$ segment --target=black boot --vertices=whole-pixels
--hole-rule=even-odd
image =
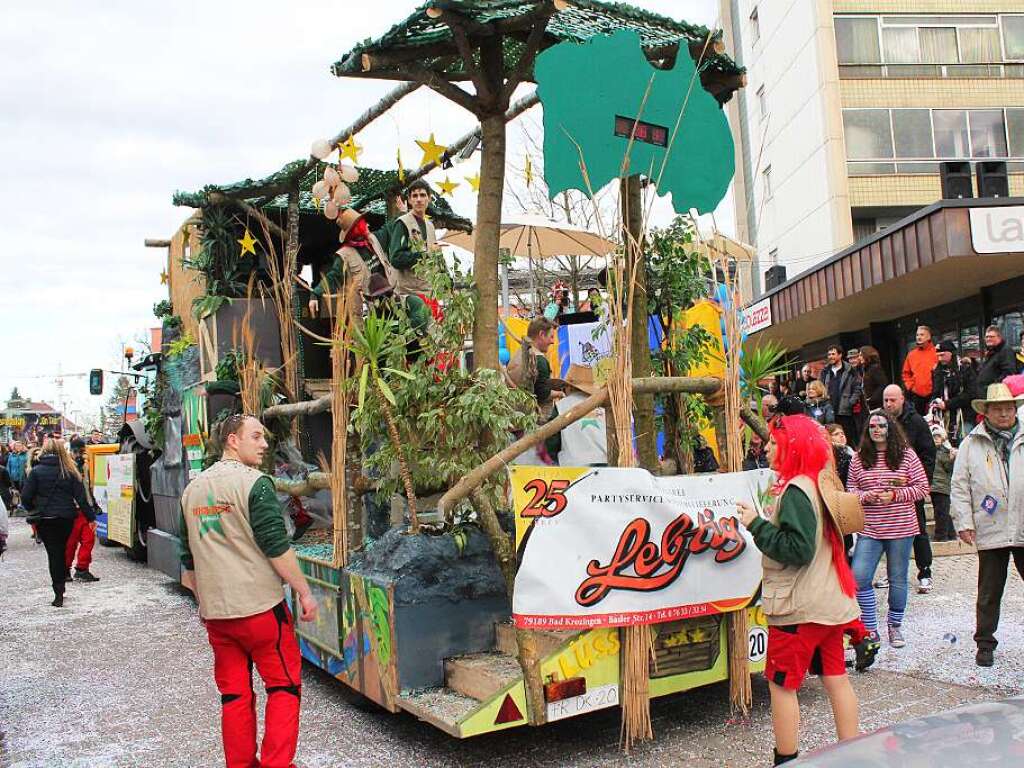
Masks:
[[[54,591],[55,597],[51,604],[54,607],[63,607],[64,591],[64,584],[54,587]]]
[[[75,580],[82,582],[95,582],[99,581],[99,578],[93,575],[90,571],[86,570],[76,570],[75,575]]]
[[[776,748],[774,751],[774,760],[773,765],[778,766],[796,759],[800,755],[798,751],[791,754],[780,754]]]

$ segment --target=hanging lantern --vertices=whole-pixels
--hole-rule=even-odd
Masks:
[[[328,188],[326,182],[322,180],[319,180],[313,184],[311,191],[312,196],[318,199],[322,199],[328,196]]]
[[[323,179],[327,186],[332,189],[342,180],[337,170],[332,166],[328,165],[325,169]]]
[[[332,196],[332,201],[339,206],[344,206],[351,202],[352,196],[349,187],[342,181],[334,190]]]
[[[319,139],[314,141],[311,148],[311,155],[318,160],[324,161],[333,152],[333,146],[331,142],[325,139]]]
[[[324,214],[328,219],[333,220],[337,219],[339,212],[339,207],[333,200],[329,200],[324,207]]]
[[[358,169],[354,166],[346,164],[340,164],[339,167],[340,174],[343,181],[350,184],[358,181],[359,177]]]

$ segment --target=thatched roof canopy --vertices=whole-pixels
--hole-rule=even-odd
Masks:
[[[235,200],[242,200],[266,213],[286,213],[288,194],[277,194],[279,189],[299,172],[299,210],[301,215],[320,215],[314,203],[311,190],[316,180],[322,177],[325,164],[320,162],[304,171],[307,160],[300,159],[286,165],[278,171],[262,179],[248,179],[224,185],[207,185],[195,192],[176,192],[172,198],[175,205],[199,208],[209,204],[211,192]],[[390,192],[401,187],[397,171],[359,167],[359,181],[349,185],[352,192],[351,207],[373,216],[385,217],[386,213],[387,197]],[[435,191],[428,213],[439,227],[469,232],[472,228],[472,222],[454,212],[448,202]]]
[[[481,44],[491,37],[501,48],[505,72],[514,73],[522,60],[532,64],[533,56],[523,57],[525,49],[532,48],[531,32],[547,17],[536,52],[565,41],[577,42],[629,29],[639,34],[647,56],[656,66],[671,67],[681,48],[697,62],[703,86],[723,104],[745,83],[744,69],[736,65],[724,52],[720,33],[623,4],[593,0],[430,0],[382,36],[358,44],[332,66],[332,72],[339,77],[363,77],[421,82],[452,98],[451,86],[441,85],[473,79],[464,54],[472,43]],[[522,80],[533,80],[532,70],[519,73]]]

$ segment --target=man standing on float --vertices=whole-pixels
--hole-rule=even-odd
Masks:
[[[301,686],[301,660],[291,614],[283,596],[282,581],[287,582],[301,605],[303,622],[315,621],[319,610],[289,542],[272,480],[259,470],[268,447],[262,423],[253,416],[235,415],[226,418],[220,429],[223,457],[189,484],[182,497],[181,544],[182,584],[195,593],[214,655],[214,673],[222,704],[222,735],[227,768],[292,768],[297,745]],[[254,664],[267,689],[264,740],[257,760],[257,724],[251,670]]]

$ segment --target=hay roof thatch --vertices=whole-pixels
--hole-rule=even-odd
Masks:
[[[648,57],[654,62],[669,66],[683,45],[700,67],[702,85],[723,104],[742,83],[744,70],[722,52],[721,32],[669,18],[622,3],[576,0],[555,4],[553,0],[430,0],[379,38],[362,41],[332,65],[332,72],[339,77],[366,77],[401,80],[416,80],[410,70],[436,73],[450,82],[471,79],[452,27],[458,27],[474,38],[500,37],[506,71],[514,71],[522,56],[531,30],[545,15],[549,16],[539,50],[567,41],[577,42],[629,29],[639,35]],[[524,79],[533,79],[530,71]]]

